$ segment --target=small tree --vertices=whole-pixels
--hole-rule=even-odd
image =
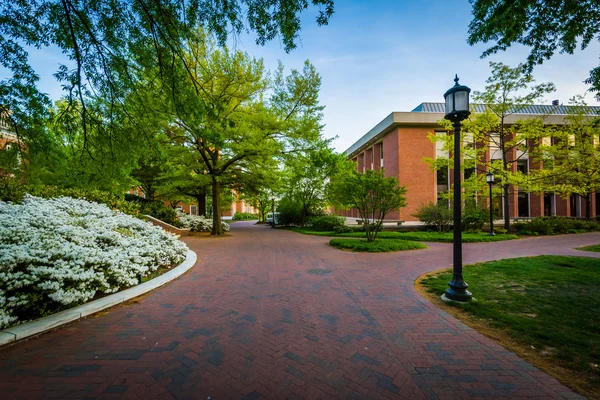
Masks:
[[[329,196],[332,202],[343,209],[356,208],[364,225],[368,242],[375,241],[384,219],[389,212],[394,211],[406,206],[406,186],[400,186],[396,178],[392,177],[385,177],[382,170],[368,170],[363,174],[356,171],[340,176],[335,177],[330,185]]]

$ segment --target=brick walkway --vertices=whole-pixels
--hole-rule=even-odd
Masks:
[[[196,398],[200,399],[393,398],[579,398],[576,394],[524,361],[425,301],[413,288],[413,280],[422,273],[450,266],[451,244],[433,244],[426,250],[386,254],[353,254],[328,247],[326,238],[303,235],[240,222],[233,224],[233,238],[186,238],[186,242],[198,254],[199,262],[190,272],[164,287],[136,301],[31,340],[0,349],[0,398]],[[575,246],[600,243],[600,233],[586,234],[464,246],[465,263],[517,256],[542,254],[595,255],[571,250]]]

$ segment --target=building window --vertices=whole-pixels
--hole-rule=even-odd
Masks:
[[[554,206],[555,195],[552,193],[544,193],[544,216],[550,216],[555,215]]]
[[[437,202],[440,203],[445,202],[449,200],[445,199],[443,195],[449,191],[449,182],[448,167],[441,167],[436,171],[437,193]]]
[[[527,175],[528,173],[529,168],[528,167],[528,160],[518,160],[517,163],[517,171],[521,172],[522,174]]]
[[[530,216],[529,209],[529,193],[521,191],[518,194],[518,216],[521,217],[528,217]]]
[[[572,217],[579,217],[580,215],[580,206],[579,208],[580,202],[580,196],[576,194],[572,194],[569,199],[570,201],[570,212],[569,216]]]
[[[383,143],[381,143],[380,146],[380,167],[383,167],[384,163],[383,158]]]
[[[191,205],[190,208],[190,215],[198,215],[198,210],[196,205]]]

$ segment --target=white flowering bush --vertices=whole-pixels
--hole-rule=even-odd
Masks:
[[[185,228],[189,228],[193,232],[208,232],[212,231],[212,227],[213,223],[212,219],[207,218],[202,216],[190,215],[186,214],[182,212],[178,212],[178,216],[177,218],[181,226]],[[222,220],[221,222],[223,231],[227,233],[230,229],[230,225]]]
[[[2,328],[68,308],[92,299],[98,293],[112,293],[126,287],[138,284],[140,277],[151,273],[159,268],[179,264],[185,259],[187,248],[176,236],[146,222],[110,209],[106,205],[65,197],[46,199],[26,195],[22,204],[0,203],[0,328]]]

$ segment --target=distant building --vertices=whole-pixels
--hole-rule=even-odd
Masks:
[[[356,162],[358,171],[375,170],[383,168],[386,176],[395,176],[407,189],[407,206],[399,211],[391,213],[385,218],[416,221],[415,213],[420,205],[438,201],[441,194],[449,189],[452,182],[452,170],[445,169],[434,171],[423,161],[425,157],[434,158],[444,156],[440,145],[431,142],[428,138],[428,133],[447,134],[437,121],[444,118],[444,103],[422,103],[410,112],[393,112],[380,122],[346,150],[347,157]],[[575,194],[566,200],[552,193],[533,194],[510,186],[510,217],[533,217],[545,215],[556,215],[580,217],[585,215],[585,201]],[[507,118],[508,124],[524,119],[544,116],[545,123],[553,125],[565,124],[564,119],[568,114],[569,106],[554,105],[537,105],[526,107]],[[535,163],[524,153],[517,163],[513,164],[514,171],[518,169],[525,173],[536,168]],[[600,214],[600,193],[592,194],[591,211],[592,217]],[[501,158],[501,153],[493,148],[486,150],[486,160]],[[350,217],[358,217],[357,210],[338,211],[338,214]],[[503,205],[499,197],[492,200],[503,216]],[[600,107],[588,107],[590,115],[600,116]],[[476,111],[483,112],[483,106],[475,105]],[[476,169],[465,173],[482,173]]]

